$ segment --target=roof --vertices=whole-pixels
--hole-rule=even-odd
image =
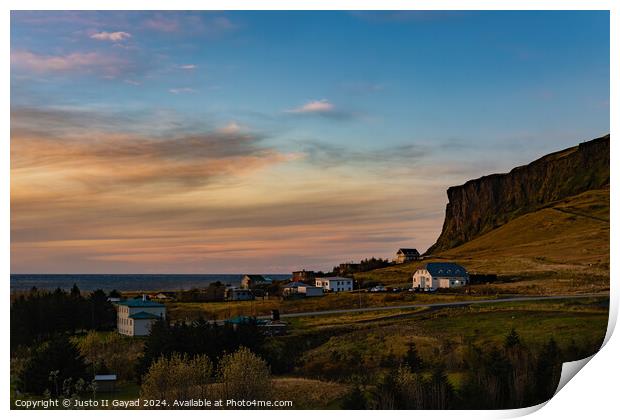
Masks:
[[[292,282],[287,284],[283,287],[288,288],[294,288],[298,287],[309,286],[305,283],[299,282]]]
[[[435,263],[427,263],[424,268],[433,276],[442,277],[440,276],[461,277],[466,277],[467,273],[466,269],[460,265],[453,263],[433,262]]]
[[[228,324],[243,325],[247,325],[254,324],[258,325],[266,323],[266,320],[262,319],[258,319],[254,317],[246,316],[242,316],[241,315],[225,320],[224,322]]]
[[[337,281],[352,281],[352,279],[351,278],[343,277],[334,276],[330,277],[326,277],[316,278],[316,280],[320,280]]]
[[[128,316],[130,317],[128,318],[137,319],[157,319],[161,318],[157,315],[150,313],[142,311]]]
[[[94,380],[97,381],[116,381],[117,379],[117,375],[115,374],[108,374],[104,375],[95,375]]]
[[[148,300],[140,299],[129,299],[127,300],[123,300],[118,302],[117,304],[122,306],[135,307],[165,307],[165,305],[160,303]]]
[[[252,282],[257,283],[262,283],[260,282],[266,283],[270,283],[273,281],[272,280],[261,275],[251,274],[247,274],[243,276],[246,277],[248,277]]]
[[[396,252],[399,253],[408,254],[412,254],[419,255],[419,251],[418,253],[417,249],[409,248],[401,248]]]

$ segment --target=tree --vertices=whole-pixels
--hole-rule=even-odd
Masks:
[[[190,323],[178,323],[171,325],[163,320],[158,320],[152,327],[150,335],[146,338],[144,353],[138,364],[137,371],[139,379],[145,374],[152,362],[162,356],[169,356],[174,353],[186,354],[190,356],[205,354],[216,364],[224,353],[232,353],[242,346],[254,351],[261,348],[264,338],[263,333],[258,329],[255,320],[243,325],[239,325],[235,328],[230,325],[219,326],[202,320],[198,320]]]
[[[535,374],[536,380],[535,393],[539,403],[546,401],[552,397],[557,387],[561,373],[562,357],[560,349],[555,341],[552,337],[544,346],[537,359]]]
[[[194,398],[208,398],[208,385],[213,382],[213,366],[209,358],[204,355],[199,355],[192,358],[176,353],[168,357],[162,357],[156,360],[150,367],[142,382],[140,397],[147,399],[187,400]]]
[[[351,391],[344,396],[342,404],[342,409],[351,410],[363,410],[367,408],[367,401],[363,391],[360,386],[354,386]]]
[[[116,311],[108,299],[104,291],[99,288],[90,294],[87,302],[90,310],[89,319],[91,328],[96,330],[111,329],[116,325]]]
[[[59,385],[70,379],[74,381],[89,378],[87,367],[84,359],[66,335],[60,335],[38,347],[26,363],[18,378],[19,391],[41,395],[48,389],[52,396],[58,396],[62,390]]]
[[[130,338],[124,337],[116,333],[103,333],[91,331],[86,336],[76,339],[78,348],[80,352],[85,358],[88,363],[92,365],[92,373],[97,374],[113,373],[117,375],[120,380],[130,380],[135,378],[135,365],[142,352],[142,344],[138,341]]]
[[[81,296],[81,292],[76,283],[75,282],[70,291],[70,293],[71,297],[76,298],[80,297]]]
[[[223,383],[223,398],[227,399],[250,400],[268,400],[271,394],[271,379],[269,369],[267,363],[248,349],[244,347],[240,347],[235,353],[224,356],[220,361],[219,374],[220,381]]]
[[[520,345],[521,344],[520,337],[516,331],[514,326],[506,337],[505,336],[504,347],[507,349],[513,348]]]
[[[404,358],[404,362],[408,367],[410,371],[414,373],[420,371],[423,367],[423,361],[419,355],[416,346],[414,342],[410,342],[408,348],[407,352]]]

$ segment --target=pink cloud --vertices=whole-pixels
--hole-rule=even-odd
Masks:
[[[98,72],[110,77],[114,77],[121,73],[125,63],[117,57],[109,56],[94,52],[79,52],[62,55],[39,55],[29,51],[19,50],[11,53],[11,65],[21,69],[27,70],[38,73],[57,72],[74,72],[78,71],[93,72]]]
[[[179,23],[177,19],[166,18],[162,16],[156,16],[158,17],[148,19],[144,22],[144,26],[149,29],[164,32],[176,32],[179,28]]]
[[[119,42],[132,37],[131,33],[124,32],[104,32],[106,31],[97,33],[91,35],[90,38],[98,40],[117,42]]]
[[[226,17],[222,16],[218,16],[203,18],[202,16],[194,15],[167,13],[160,13],[144,21],[143,26],[148,29],[156,31],[169,33],[186,31],[199,32],[214,37],[237,30],[239,26]]]
[[[311,101],[297,108],[287,111],[294,113],[328,113],[334,110],[334,105],[325,99],[320,100]]]

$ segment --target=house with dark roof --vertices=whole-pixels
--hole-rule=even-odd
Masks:
[[[166,315],[166,309],[165,305],[160,303],[149,300],[144,296],[140,299],[134,299],[122,300],[116,303],[117,311],[117,327],[120,334],[131,336],[144,336],[149,335],[153,323],[160,319],[165,319]]]
[[[256,287],[267,286],[272,285],[272,280],[268,278],[261,275],[251,274],[247,274],[242,277],[241,284],[241,288],[247,289],[251,289]]]
[[[400,248],[397,252],[394,262],[398,264],[414,261],[420,259],[420,255],[417,249],[409,248]]]
[[[464,286],[469,283],[469,275],[466,269],[459,264],[447,262],[435,262],[426,264],[415,272],[413,276],[413,288],[421,290],[430,291]]]

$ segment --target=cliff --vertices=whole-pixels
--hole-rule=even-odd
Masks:
[[[450,187],[447,192],[449,200],[442,230],[437,242],[426,251],[427,255],[463,244],[524,214],[537,210],[554,202],[589,190],[603,187],[609,184],[610,164],[610,135],[582,143],[577,146],[547,155],[529,164],[515,168],[506,174],[495,174],[469,181],[460,186]]]

